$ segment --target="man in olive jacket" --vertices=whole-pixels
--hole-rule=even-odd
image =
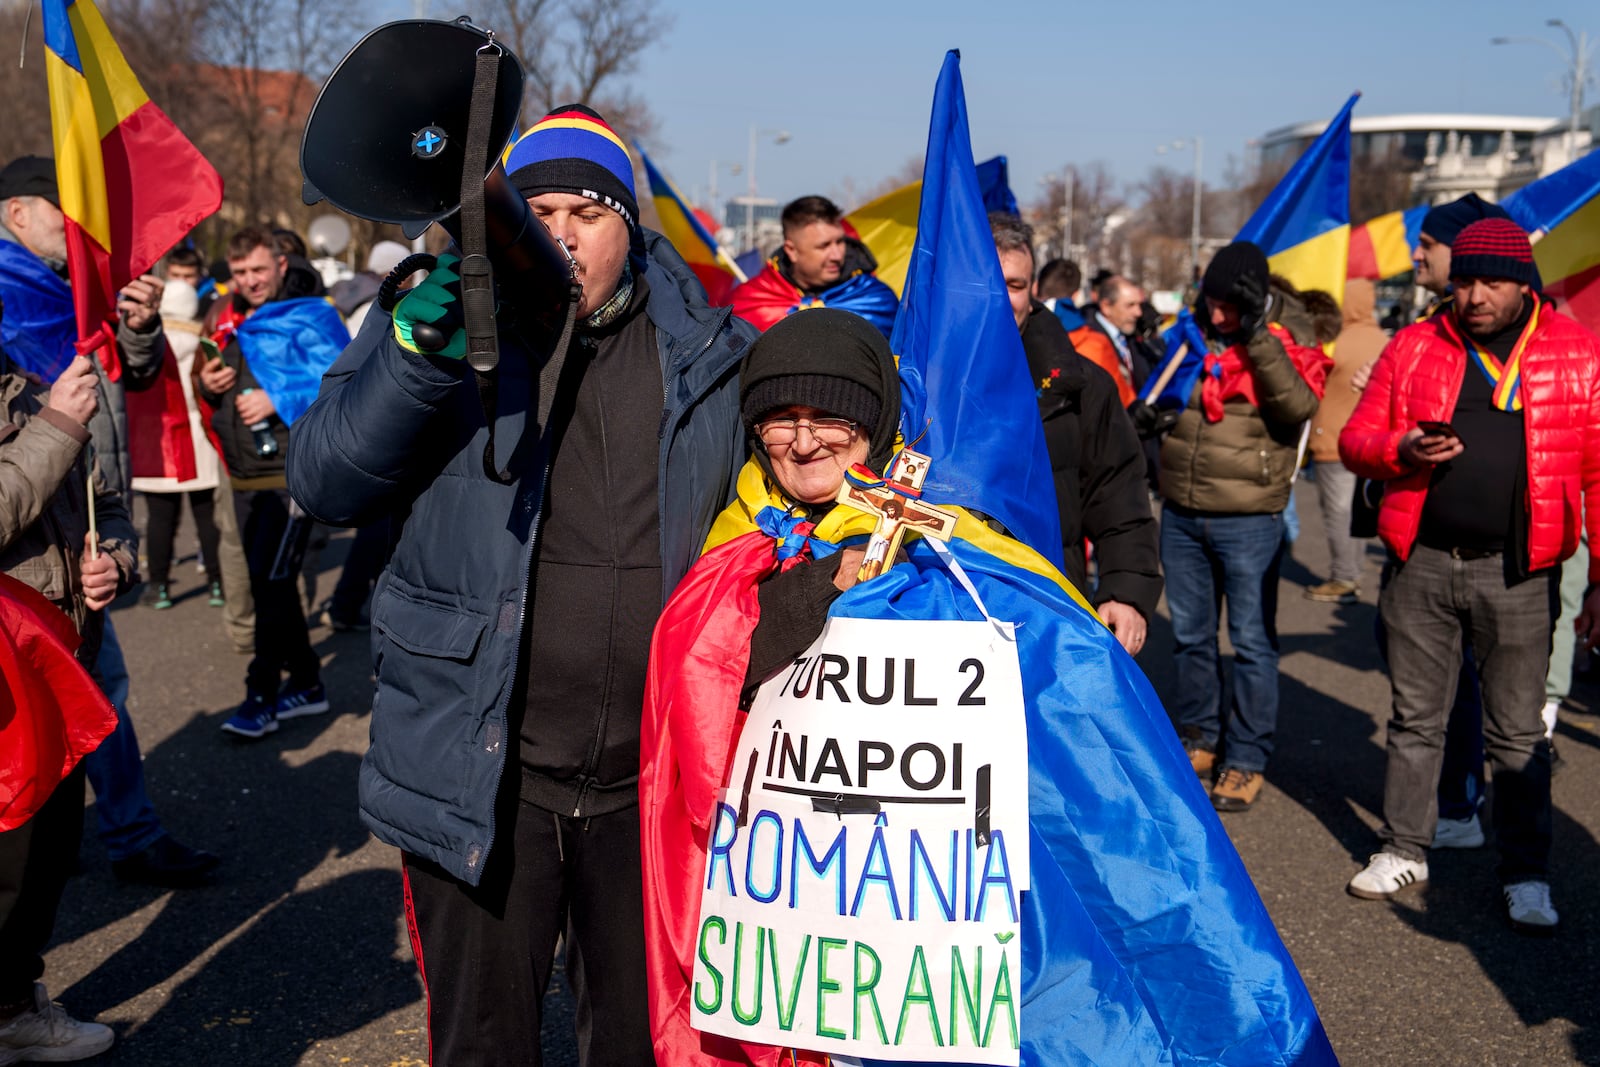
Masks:
[[[1190,759],[1200,777],[1218,774],[1211,796],[1218,811],[1247,811],[1255,802],[1272,749],[1278,706],[1277,584],[1284,541],[1284,521],[1304,426],[1317,410],[1328,361],[1312,344],[1310,321],[1289,294],[1270,286],[1267,259],[1256,245],[1239,241],[1219,251],[1205,273],[1197,316],[1206,325],[1210,351],[1189,402],[1160,451],[1160,487],[1165,500],[1161,533],[1161,555],[1174,632],[1178,682],[1174,712]],[[1235,658],[1232,706],[1224,728],[1217,633],[1219,607],[1224,597]]]

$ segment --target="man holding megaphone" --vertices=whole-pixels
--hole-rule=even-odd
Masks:
[[[621,140],[595,111],[574,105],[554,110],[516,142],[505,165],[512,183],[576,265],[576,327],[564,352],[549,323],[518,310],[540,302],[523,276],[502,274],[498,293],[499,365],[488,403],[467,363],[458,259],[449,255],[387,315],[376,309],[325,379],[320,398],[294,426],[288,473],[294,496],[319,520],[350,526],[394,515],[398,544],[371,606],[377,679],[371,745],[360,775],[362,815],[376,836],[404,850],[407,914],[427,996],[434,1063],[538,1064],[541,1006],[559,936],[565,935],[568,979],[578,999],[578,1043],[584,1065],[652,1063],[646,1008],[637,785],[640,721],[650,635],[662,605],[703,545],[713,518],[731,497],[742,453],[736,369],[755,331],[710,306],[693,274],[664,237],[640,228],[631,161]],[[551,402],[534,383],[552,366],[561,367]]]

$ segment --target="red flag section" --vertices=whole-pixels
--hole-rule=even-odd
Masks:
[[[116,711],[74,655],[80,639],[69,619],[38,592],[9,576],[0,575],[0,831],[12,830],[29,821],[82,756],[94,750],[116,725]]]
[[[775,567],[773,538],[755,530],[706,553],[677,589],[657,625],[650,655],[650,680],[641,732],[642,774],[640,784],[647,958],[652,1036],[657,1062],[665,1067],[787,1067],[827,1061],[816,1054],[742,1042],[693,1030],[689,1022],[702,885],[710,818],[743,717],[737,710],[748,664],[751,633],[759,616],[757,585]]]

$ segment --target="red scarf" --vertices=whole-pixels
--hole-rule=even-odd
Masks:
[[[1226,401],[1237,398],[1256,406],[1258,402],[1253,363],[1245,356],[1244,344],[1235,344],[1219,353],[1208,353],[1204,360],[1202,378],[1202,406],[1207,421],[1214,423],[1222,420]],[[1269,332],[1280,341],[1298,372],[1320,400],[1324,396],[1326,377],[1333,363],[1320,349],[1300,345],[1284,327],[1276,322],[1268,325]]]

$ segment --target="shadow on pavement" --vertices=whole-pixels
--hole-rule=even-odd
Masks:
[[[1531,938],[1515,933],[1506,921],[1495,870],[1498,858],[1492,835],[1484,849],[1435,851],[1429,857],[1430,881],[1423,891],[1424,907],[1408,906],[1403,897],[1390,905],[1398,917],[1426,937],[1464,945],[1525,1026],[1532,1027],[1563,1018],[1573,1024],[1572,1053],[1575,1063],[1600,1064],[1600,1001],[1594,994],[1600,986],[1600,962],[1594,953],[1596,909],[1589,903],[1600,897],[1600,846],[1582,825],[1561,812],[1558,780],[1551,879],[1553,900],[1563,919],[1558,936],[1549,939]],[[1448,976],[1435,974],[1434,979],[1448,982]]]

